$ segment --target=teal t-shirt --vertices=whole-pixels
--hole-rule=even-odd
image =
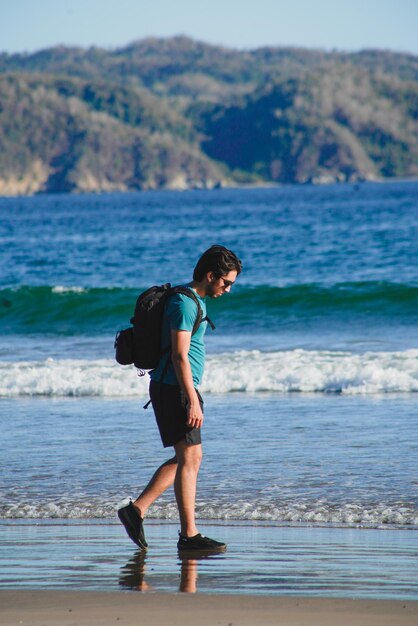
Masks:
[[[166,306],[163,319],[162,336],[162,344],[163,348],[170,345],[171,341],[171,330],[182,330],[192,332],[198,311],[196,303],[188,296],[181,294],[176,294],[170,298]],[[203,376],[205,361],[205,346],[203,340],[207,325],[206,320],[202,322],[194,335],[192,335],[188,356],[191,368],[194,385],[198,386],[201,382]],[[171,353],[167,352],[161,359],[159,364],[151,373],[151,380],[160,381],[168,359],[170,362],[168,369],[163,379],[163,383],[179,385],[171,360]],[[204,299],[194,292],[202,308],[203,318],[206,318],[206,304]]]

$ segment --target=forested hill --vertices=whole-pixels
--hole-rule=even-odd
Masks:
[[[0,54],[0,194],[24,194],[42,191],[103,191],[137,189],[209,187],[220,184],[324,182],[418,176],[418,56],[379,51],[365,51],[353,54],[289,48],[262,48],[250,51],[240,51],[208,45],[183,37],[167,39],[147,39],[117,50],[55,47],[32,54],[12,55]]]

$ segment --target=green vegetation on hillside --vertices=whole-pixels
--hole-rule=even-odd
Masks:
[[[375,50],[352,54],[297,49],[265,48],[252,51],[237,51],[196,42],[182,36],[166,40],[147,39],[115,51],[59,47],[23,55],[0,55],[0,194],[31,193],[41,191],[86,191],[200,187],[247,182],[321,182],[418,176],[418,57]]]
[[[326,74],[308,73],[303,78],[283,80],[260,90],[230,107],[216,106],[199,117],[207,138],[203,143],[204,151],[215,159],[223,161],[231,168],[254,172],[264,179],[285,182],[305,182],[322,177],[341,181],[399,176],[413,177],[418,175],[417,109],[418,105],[418,83],[400,82],[393,78],[372,78],[368,72],[346,65],[333,68]]]

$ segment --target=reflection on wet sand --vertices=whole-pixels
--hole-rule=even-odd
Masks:
[[[144,591],[150,590],[151,588],[145,580],[145,574],[146,550],[138,550],[134,555],[121,570],[119,581],[120,585],[133,590]]]
[[[211,551],[203,551],[201,552],[194,550],[189,552],[183,551],[178,553],[178,557],[181,565],[181,572],[179,590],[181,592],[194,593],[198,590],[197,586],[198,574],[198,562],[204,560],[209,559],[214,556],[219,557],[221,553],[219,550]]]
[[[129,589],[139,591],[151,591],[155,589],[145,580],[146,570],[147,550],[139,550],[134,555],[121,570],[119,581],[120,585]],[[195,551],[188,553],[178,553],[180,568],[180,575],[179,592],[196,593],[198,590],[197,584],[198,576],[198,562],[209,558],[214,555],[219,556],[219,551],[209,552],[201,552]]]
[[[197,580],[198,576],[197,559],[190,559],[186,557],[179,557],[181,564],[181,573],[179,589],[180,592],[195,593],[197,590]]]

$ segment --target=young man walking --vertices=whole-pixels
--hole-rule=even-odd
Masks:
[[[158,468],[148,484],[136,500],[118,511],[118,515],[130,538],[141,548],[147,548],[143,526],[143,519],[150,505],[173,484],[179,513],[181,527],[178,545],[179,551],[221,551],[227,549],[225,544],[201,535],[198,531],[195,519],[195,505],[197,478],[202,458],[201,431],[203,420],[203,401],[197,388],[202,379],[205,361],[204,335],[207,327],[205,297],[218,298],[229,291],[242,270],[242,263],[233,252],[222,246],[216,245],[205,251],[195,267],[192,280],[187,286],[196,296],[203,313],[203,319],[196,332],[192,333],[199,309],[193,298],[179,293],[172,296],[165,308],[162,331],[162,346],[170,345],[170,349],[161,359],[157,367],[151,372],[150,395],[163,446],[174,448],[175,455]]]

